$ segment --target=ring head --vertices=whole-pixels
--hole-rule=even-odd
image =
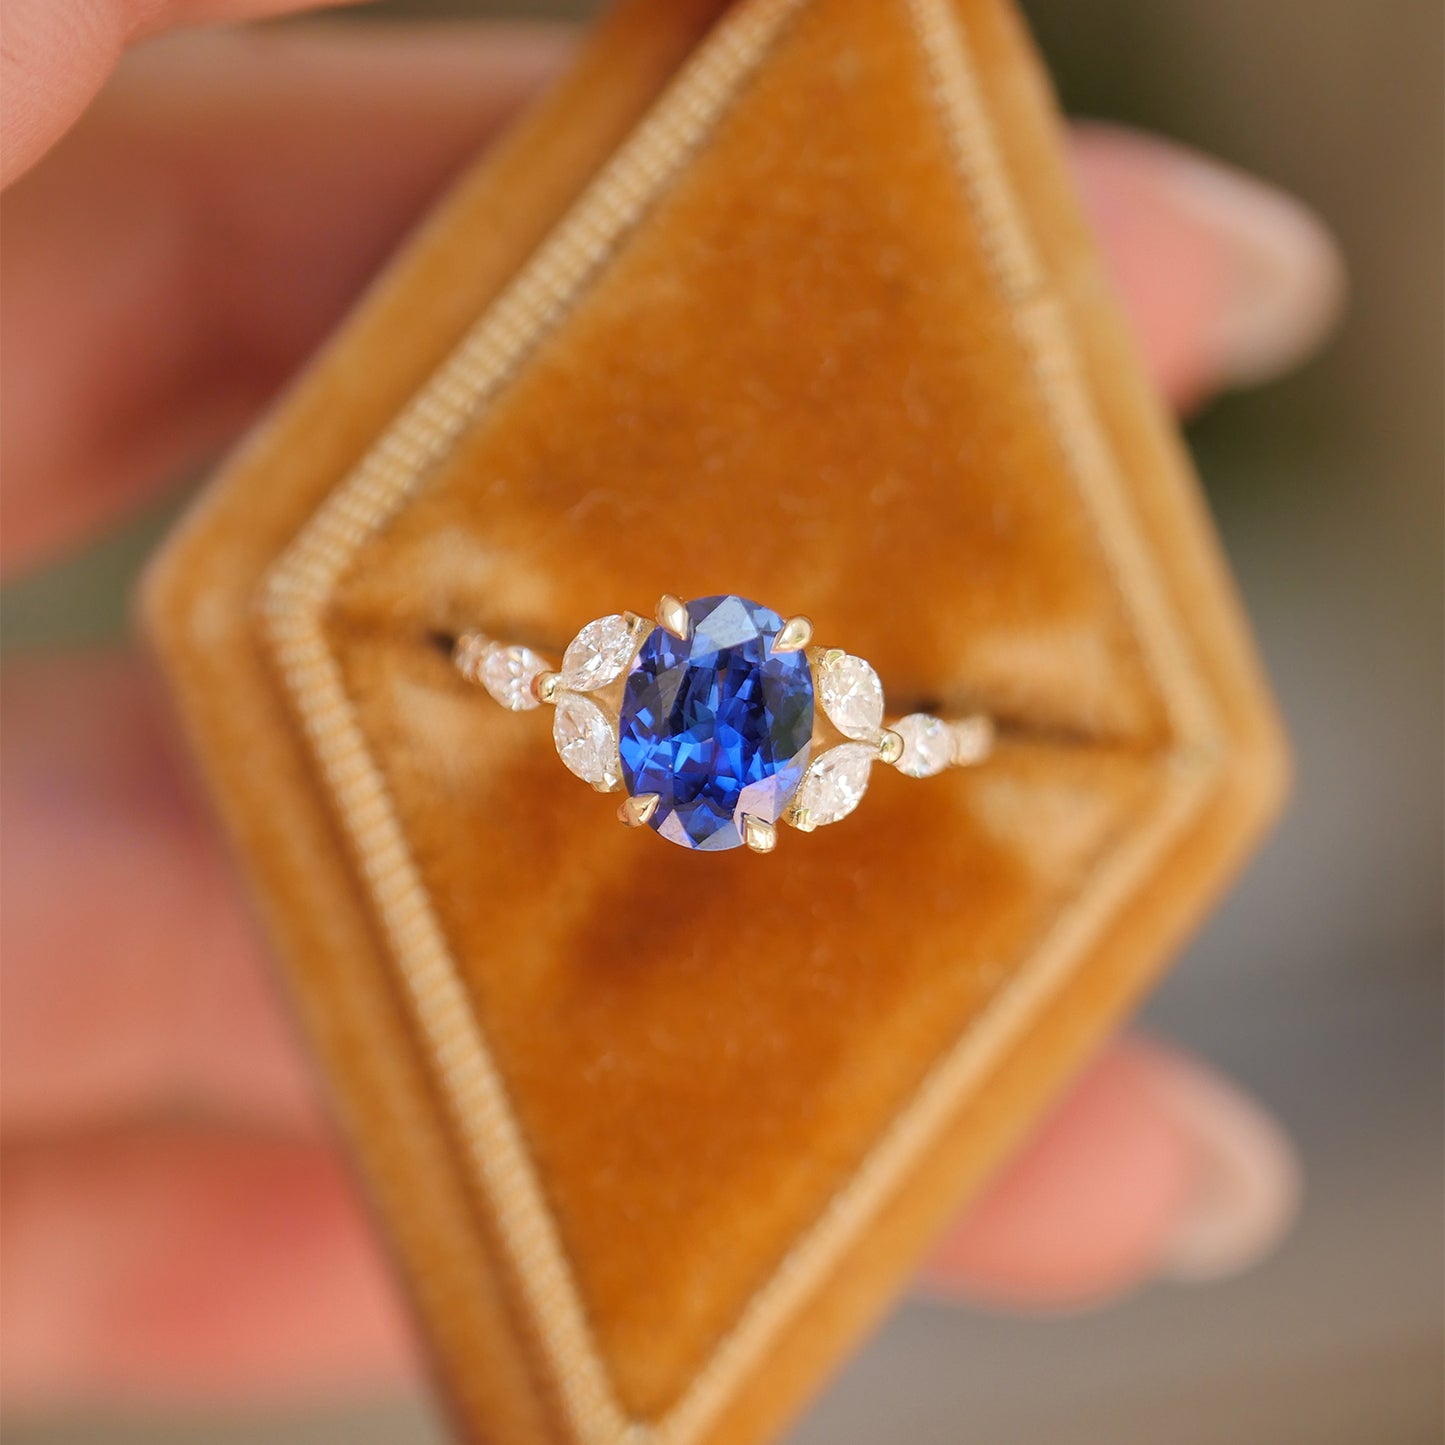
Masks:
[[[751,600],[729,595],[700,598],[685,604],[687,628],[658,625],[645,639],[624,684],[619,725],[619,748],[624,786],[633,797],[655,793],[658,801],[645,822],[665,838],[687,848],[715,851],[742,846],[763,836],[758,825],[773,825],[782,817],[800,783],[809,760],[815,709],[813,674],[804,650],[775,650],[774,643],[786,625],[781,615]]]

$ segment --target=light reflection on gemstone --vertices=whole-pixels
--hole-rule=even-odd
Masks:
[[[583,627],[567,648],[563,658],[561,686],[572,691],[592,691],[602,688],[620,677],[633,658],[638,643],[630,619],[620,613],[595,620]]]
[[[818,680],[819,700],[827,716],[846,737],[861,740],[874,740],[882,727],[884,711],[884,695],[877,673],[864,659],[844,653],[827,653],[820,662]]]
[[[794,822],[803,832],[839,821],[855,810],[867,789],[872,764],[877,752],[873,745],[861,743],[846,743],[830,748],[812,763],[798,791],[794,805]]]
[[[894,725],[894,729],[903,739],[904,751],[897,765],[898,771],[913,778],[930,777],[942,771],[949,765],[952,755],[952,744],[947,725],[935,717],[924,714],[911,714]]]
[[[784,621],[775,611],[736,596],[717,596],[688,602],[689,638],[681,639],[658,626],[645,639],[624,685],[619,741],[623,779],[630,794],[657,793],[660,802],[649,824],[665,838],[689,848],[717,850],[741,846],[744,813],[770,823],[777,822],[797,788],[809,756],[814,713],[813,677],[804,652],[772,653],[771,645]]]
[[[558,695],[553,730],[555,744],[564,764],[576,775],[604,790],[615,788],[621,779],[616,736],[606,716],[589,698],[575,694],[563,693]]]
[[[477,669],[479,679],[490,695],[505,708],[514,711],[533,709],[538,705],[533,689],[534,679],[546,670],[547,664],[537,653],[524,646],[492,643],[487,649]]]

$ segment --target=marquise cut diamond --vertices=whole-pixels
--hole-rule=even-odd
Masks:
[[[846,743],[831,748],[814,762],[805,776],[795,799],[793,816],[796,826],[805,831],[840,821],[855,810],[866,791],[876,750],[872,745],[861,743]]]
[[[575,774],[599,789],[611,790],[617,787],[621,778],[617,736],[612,725],[599,707],[587,697],[563,692],[557,699],[553,733],[558,752],[565,765]]]
[[[884,717],[884,694],[877,672],[864,659],[844,653],[824,654],[818,668],[818,697],[827,716],[846,737],[861,740],[873,740],[878,736]]]
[[[476,667],[476,677],[496,701],[508,710],[517,711],[535,708],[538,704],[533,688],[534,680],[547,669],[546,661],[529,648],[519,645],[507,645],[494,642],[488,644]]]
[[[565,689],[583,692],[597,690],[616,680],[628,667],[637,649],[638,641],[632,619],[621,613],[597,619],[583,627],[567,648],[563,658],[560,685]]]

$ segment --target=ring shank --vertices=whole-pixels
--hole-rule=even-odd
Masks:
[[[918,713],[884,721],[879,740],[878,760],[896,767],[907,776],[928,777],[949,768],[976,767],[992,754],[996,732],[991,717],[977,712],[950,718]],[[558,672],[556,660],[519,643],[499,640],[477,630],[468,630],[456,638],[451,651],[454,665],[464,679],[483,688],[510,710],[521,710],[556,701]]]

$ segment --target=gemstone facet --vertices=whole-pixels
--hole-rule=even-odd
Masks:
[[[930,777],[944,770],[952,760],[952,741],[945,722],[925,714],[911,714],[894,725],[895,730],[903,739],[905,749],[897,766],[899,772],[914,778]]]
[[[617,787],[620,779],[617,739],[611,724],[600,708],[587,697],[571,693],[558,693],[554,723],[554,741],[562,761],[575,774],[599,789],[609,791]]]
[[[620,677],[636,652],[637,637],[630,618],[620,613],[595,620],[583,627],[567,648],[563,658],[561,686],[572,691],[592,691],[603,687]]]
[[[829,749],[812,763],[796,795],[792,817],[796,827],[803,831],[837,822],[852,813],[861,800],[867,788],[872,764],[877,752],[873,745],[862,743],[845,743]]]
[[[476,677],[495,700],[504,707],[513,711],[529,710],[539,705],[532,687],[536,677],[547,669],[547,663],[535,652],[524,646],[492,642],[487,645],[476,667]]]
[[[839,652],[831,652],[823,655],[818,668],[818,697],[827,716],[846,737],[861,740],[876,740],[882,726],[884,711],[883,690],[876,671],[862,658]]]
[[[656,793],[660,801],[648,824],[663,836],[685,847],[719,851],[743,844],[743,815],[774,824],[792,799],[808,762],[814,718],[814,686],[805,652],[773,653],[772,644],[784,622],[773,610],[735,596],[714,596],[687,603],[688,635],[684,640],[658,626],[645,638],[624,684],[619,731],[622,778],[630,795]]]

